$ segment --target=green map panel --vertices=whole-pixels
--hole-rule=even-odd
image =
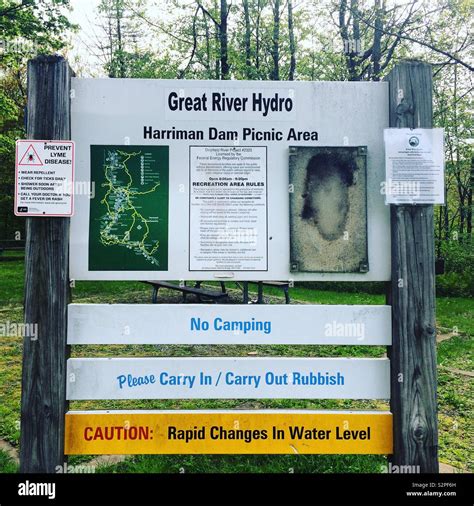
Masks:
[[[95,195],[90,202],[89,247],[89,270],[96,271],[139,271],[157,271],[168,270],[168,213],[169,191],[169,146],[91,145],[91,179],[94,184]]]

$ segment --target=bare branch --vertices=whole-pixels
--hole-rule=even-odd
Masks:
[[[471,71],[474,71],[474,67],[470,65],[449,52],[436,47],[432,44],[424,41],[421,41],[405,34],[399,33],[394,33],[384,29],[380,30],[386,35],[394,37],[399,37],[404,40],[426,47],[437,53],[442,54],[447,57],[463,66]],[[375,30],[375,27],[362,17],[360,17],[360,20]]]
[[[0,17],[6,17],[6,16],[10,17],[11,13],[18,11],[26,7],[29,7],[35,4],[30,0],[22,0],[21,4],[14,5],[1,11],[0,12]]]
[[[201,3],[199,0],[197,0],[197,4],[204,14],[207,15],[216,26],[216,27],[220,28],[220,24],[212,15]]]
[[[191,64],[194,58],[195,52],[196,54],[197,45],[197,41],[196,22],[198,14],[200,9],[198,5],[194,14],[193,21],[192,29],[193,31],[193,44],[191,53],[190,57],[186,66],[179,74],[179,79],[183,79]]]
[[[192,41],[181,38],[176,35],[171,31],[167,29],[162,25],[160,25],[151,21],[140,12],[133,8],[132,4],[127,4],[127,8],[132,12],[138,17],[144,21],[149,25],[159,30],[176,40],[185,44],[192,45]]]

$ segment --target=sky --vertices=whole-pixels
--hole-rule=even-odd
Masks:
[[[66,14],[72,23],[79,25],[80,29],[77,33],[71,35],[71,43],[72,49],[69,51],[67,56],[72,65],[81,77],[105,77],[101,61],[93,53],[98,51],[94,45],[103,33],[98,25],[98,15],[97,10],[101,0],[69,0],[72,10]],[[158,9],[152,0],[147,0],[148,12],[155,15],[166,16],[165,11]],[[79,58],[80,62],[74,65],[76,58]]]
[[[65,13],[71,21],[80,27],[79,31],[71,36],[70,42],[71,48],[68,53],[67,57],[78,75],[85,77],[105,77],[101,61],[94,53],[98,50],[94,47],[101,34],[101,28],[97,26],[98,22],[98,16],[97,9],[101,0],[70,0],[72,11]],[[147,0],[148,13],[160,17],[166,16],[166,9],[162,9],[153,0]],[[398,5],[402,6],[406,6],[406,0],[388,0],[387,5],[392,6]],[[301,0],[294,3],[304,10],[304,5],[307,0]],[[190,0],[182,0],[184,5],[184,3],[189,4]],[[157,41],[156,32],[152,40]],[[321,4],[328,1],[326,0],[321,0]]]
[[[71,36],[72,49],[68,57],[73,65],[76,58],[78,56],[83,64],[88,63],[90,68],[84,70],[88,73],[98,73],[102,76],[98,59],[92,56],[88,47],[90,47],[90,41],[94,39],[94,33],[97,32],[97,27],[94,26],[97,10],[100,0],[71,0],[71,5],[74,9],[67,15],[71,22],[80,26],[80,30]]]

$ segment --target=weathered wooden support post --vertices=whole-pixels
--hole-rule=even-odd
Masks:
[[[69,255],[69,218],[29,217],[26,221],[25,273],[25,288],[24,309],[25,323],[36,326],[35,339],[25,335],[23,345],[20,457],[20,471],[28,473],[39,472],[51,473],[64,462],[64,415],[67,407],[65,391],[66,387],[66,364],[68,349],[66,344],[67,306],[69,299],[68,259]],[[40,56],[28,62],[28,88],[27,139],[70,140],[70,80],[72,73],[66,60],[58,56]]]
[[[392,325],[393,343],[389,352],[391,363],[391,408],[393,415],[394,445],[393,464],[400,466],[419,466],[412,469],[423,473],[438,472],[437,376],[435,310],[435,277],[433,205],[391,205],[391,248],[392,276],[389,297],[392,308]],[[407,61],[398,65],[392,70],[387,79],[389,83],[390,127],[432,128],[432,71],[430,65],[421,62]]]

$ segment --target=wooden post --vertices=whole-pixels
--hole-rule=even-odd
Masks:
[[[69,218],[53,218],[31,217],[26,219],[25,273],[25,292],[24,303],[25,323],[36,325],[37,332],[35,338],[25,335],[23,345],[20,454],[20,471],[28,473],[54,473],[55,467],[64,463],[64,417],[67,406],[65,393],[66,385],[66,364],[68,349],[66,344],[67,306],[69,299],[68,259],[69,255]],[[70,80],[72,73],[66,60],[58,56],[40,56],[28,62],[28,88],[27,139],[70,140]]]
[[[438,455],[436,334],[435,319],[435,274],[433,205],[391,205],[391,265],[392,277],[389,298],[392,308],[392,325],[393,343],[389,352],[391,363],[391,409],[393,416],[394,453],[392,459],[394,466],[419,466],[411,470],[426,473],[439,472]],[[432,128],[432,70],[429,64],[409,60],[398,65],[392,70],[387,79],[389,83],[390,127]]]

